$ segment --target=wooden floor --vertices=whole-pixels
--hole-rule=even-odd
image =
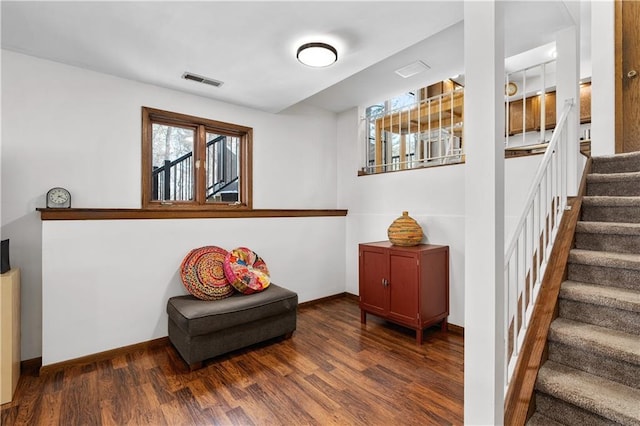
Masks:
[[[21,377],[13,402],[1,406],[1,425],[113,425],[136,424],[165,425],[397,425],[463,424],[463,339],[460,335],[440,332],[437,326],[425,331],[425,341],[421,347],[416,345],[413,332],[368,315],[367,326],[361,326],[357,302],[345,297],[299,308],[297,331],[291,339],[271,341],[206,362],[203,369],[190,373],[173,347],[167,344],[108,360],[71,368],[38,377],[34,372],[27,372]]]

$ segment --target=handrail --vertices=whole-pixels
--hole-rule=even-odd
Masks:
[[[575,102],[571,99],[566,101],[561,115],[553,132],[552,137],[531,185],[523,210],[506,251],[504,264],[505,288],[505,393],[507,392],[523,343],[549,257],[550,249],[553,244],[566,203],[567,193],[566,160],[567,118]]]
[[[560,139],[560,129],[564,124],[568,116],[570,110],[574,103],[573,100],[566,100],[562,114],[554,129],[552,137],[548,145],[537,171],[530,188],[526,203],[519,221],[516,227],[516,231],[522,227],[526,218],[525,212],[528,211],[536,196],[536,188],[542,179],[544,173],[547,166],[551,160],[553,154]],[[506,251],[505,262],[508,260],[510,254],[512,254],[517,243],[517,234],[514,233],[514,236]]]
[[[591,168],[592,158],[583,153],[587,158],[577,197],[568,202],[571,208],[562,217],[555,242],[550,257],[550,266],[546,269],[542,282],[538,299],[523,343],[522,354],[518,359],[512,379],[505,397],[504,412],[504,425],[521,426],[526,425],[527,417],[530,412],[537,373],[540,367],[545,360],[544,354],[550,325],[557,315],[556,306],[561,284],[566,279],[567,261],[573,243],[576,225],[580,217],[583,197],[586,193],[586,180]]]
[[[170,168],[180,163],[193,156],[193,151],[191,151],[168,163]],[[206,148],[226,138],[226,136],[222,135],[206,143]],[[152,171],[152,175],[157,175],[163,171],[167,165],[167,164],[163,165],[164,166],[159,166]]]
[[[235,178],[229,182],[220,181],[215,183],[215,184],[208,187],[207,190],[207,198],[211,197],[212,196],[217,192],[221,192],[222,191],[231,185],[240,180],[237,176],[236,178]],[[216,189],[215,190],[216,185],[221,185],[219,184],[224,184]],[[213,192],[210,193],[208,192],[213,189]]]

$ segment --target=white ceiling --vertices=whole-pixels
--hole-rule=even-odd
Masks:
[[[463,72],[463,1],[392,1],[314,2],[310,1],[254,2],[241,1],[211,2],[62,2],[2,1],[2,48],[147,83],[191,93],[270,112],[279,112],[302,101],[336,112],[406,90]],[[562,1],[542,2],[508,2],[505,13],[506,50],[508,56],[554,41],[554,32],[571,24],[571,17]],[[333,44],[339,52],[339,61],[332,66],[320,69],[309,68],[296,61],[295,52],[300,44],[312,41],[324,41]],[[407,80],[399,77],[394,70],[420,59],[432,68]],[[185,71],[225,82],[218,88],[180,79]]]

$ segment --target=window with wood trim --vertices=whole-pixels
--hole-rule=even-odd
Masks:
[[[142,107],[142,208],[197,209],[252,209],[252,128],[244,126],[155,109]]]

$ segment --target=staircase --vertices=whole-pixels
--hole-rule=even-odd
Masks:
[[[581,220],[576,227],[575,248],[571,250],[568,262],[568,279],[562,284],[558,302],[559,316],[551,324],[548,339],[548,359],[539,370],[535,388],[536,410],[527,425],[607,425],[611,424],[640,425],[640,152],[606,157],[593,157],[592,171],[587,178],[587,195],[583,198]]]

